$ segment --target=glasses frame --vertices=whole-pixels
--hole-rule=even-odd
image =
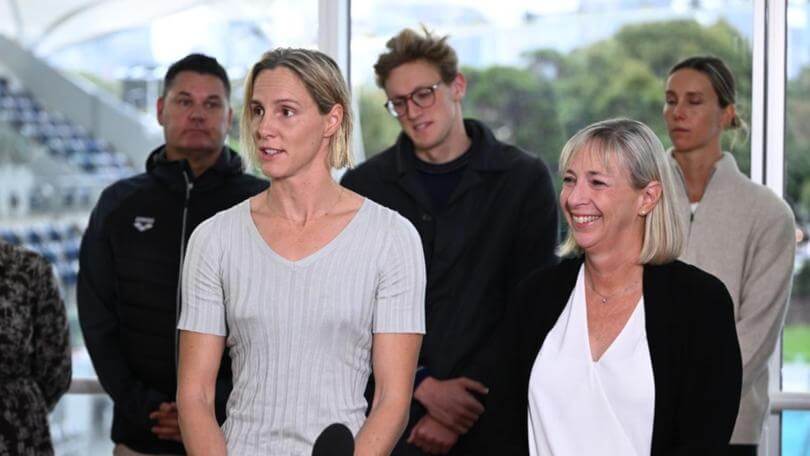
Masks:
[[[443,81],[441,80],[429,86],[418,87],[407,95],[398,97],[394,99],[388,99],[384,104],[384,106],[392,117],[398,118],[408,112],[408,101],[412,102],[417,106],[424,109],[433,106],[436,100],[436,91]],[[426,89],[430,90],[431,99],[430,103],[424,105],[419,103],[414,99],[415,93]],[[404,110],[402,113],[398,113],[394,105],[394,100],[399,100],[404,101]]]

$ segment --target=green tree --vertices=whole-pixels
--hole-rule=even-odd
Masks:
[[[400,131],[400,127],[396,119],[392,117],[384,106],[386,99],[385,93],[375,86],[360,87],[355,93],[358,98],[359,112],[365,156],[368,158],[391,146],[395,141]]]
[[[785,184],[785,197],[793,207],[798,219],[805,224],[810,223],[810,131],[805,127],[810,117],[810,67],[805,67],[796,78],[788,81],[786,103],[787,112],[786,117],[785,158],[786,163]]]
[[[624,26],[612,37],[565,54],[549,49],[537,49],[527,53],[525,67],[495,66],[475,69],[464,68],[469,83],[464,105],[466,116],[479,118],[492,128],[499,139],[513,143],[543,158],[551,167],[555,166],[565,140],[587,124],[612,117],[629,117],[645,122],[658,134],[665,146],[671,144],[662,117],[665,80],[670,67],[683,58],[694,55],[714,55],[726,61],[734,72],[738,83],[738,109],[743,119],[749,119],[751,83],[751,46],[742,35],[723,20],[705,27],[692,20],[674,20]],[[395,121],[387,117],[382,106],[384,96],[380,90],[362,89],[360,93],[361,122],[367,154],[377,152],[392,143],[399,128]],[[749,170],[749,142],[745,134],[738,138],[732,150],[744,172]],[[731,146],[733,133],[723,140],[727,149]]]
[[[516,145],[542,158],[551,166],[556,166],[564,139],[564,133],[557,114],[557,98],[552,85],[549,81],[525,69],[501,66],[494,66],[481,70],[467,68],[463,69],[469,83],[464,103],[465,116],[479,119],[492,128],[499,140]]]
[[[557,94],[560,120],[568,137],[589,123],[617,116],[630,117],[645,122],[656,132],[667,147],[670,143],[662,116],[664,83],[669,70],[673,65],[684,58],[695,55],[715,55],[727,62],[736,76],[738,89],[737,109],[743,119],[747,119],[750,109],[751,75],[751,56],[750,45],[740,33],[723,20],[705,28],[693,20],[675,20],[624,26],[612,37],[576,50],[562,57],[555,51],[540,49],[528,54],[528,66],[533,72],[547,75],[556,73],[554,87]],[[750,167],[748,135],[731,132],[724,139],[725,148],[731,148],[741,167],[746,172]]]

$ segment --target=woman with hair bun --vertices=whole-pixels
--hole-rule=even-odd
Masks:
[[[721,135],[726,130],[746,127],[735,109],[735,84],[732,72],[722,60],[714,57],[690,57],[672,67],[667,80],[663,113],[673,147],[670,152],[670,161],[676,171],[678,210],[685,236],[685,248],[679,259],[697,266],[718,277],[726,285],[734,303],[734,311],[743,364],[742,396],[739,412],[731,442],[730,455],[755,455],[769,409],[768,390],[768,363],[783,325],[791,283],[795,246],[795,232],[793,216],[787,204],[765,187],[754,183],[739,170],[733,156],[721,149]]]

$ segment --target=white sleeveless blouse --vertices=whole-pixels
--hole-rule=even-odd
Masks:
[[[650,455],[654,412],[655,387],[645,325],[644,301],[642,297],[623,329],[597,362],[592,360],[588,333],[583,265],[579,272],[575,287],[564,310],[546,338],[534,363],[529,382],[529,443],[531,455],[554,456],[608,455],[639,456]]]

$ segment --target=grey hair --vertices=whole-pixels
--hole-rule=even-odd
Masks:
[[[638,121],[622,118],[616,118],[593,123],[578,132],[564,145],[559,162],[559,171],[562,176],[577,154],[586,149],[607,163],[611,156],[626,169],[632,188],[644,189],[651,182],[656,181],[660,183],[662,190],[660,200],[645,218],[644,238],[639,259],[640,264],[662,264],[675,260],[680,254],[684,242],[681,224],[675,205],[675,188],[672,170],[665,151],[659,139],[649,127]],[[577,245],[570,230],[558,251],[561,256],[582,254],[582,249]]]

